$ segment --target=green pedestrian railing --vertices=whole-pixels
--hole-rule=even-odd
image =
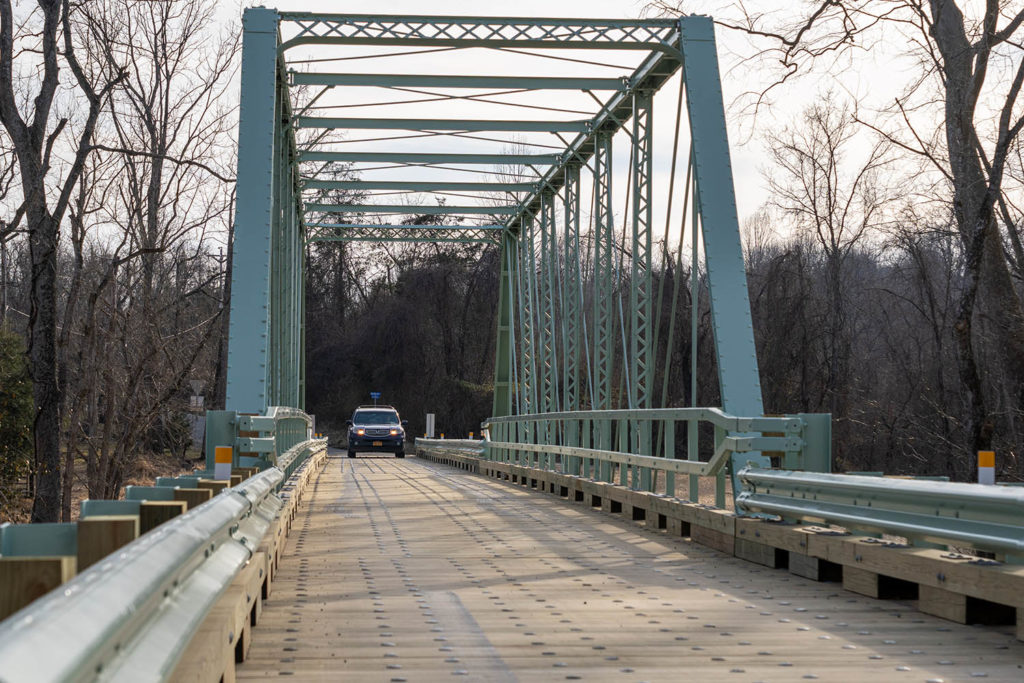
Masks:
[[[688,478],[688,499],[698,501],[700,477],[714,477],[716,506],[726,507],[726,464],[739,455],[775,455],[781,468],[828,471],[830,460],[830,424],[828,414],[808,414],[777,417],[735,417],[715,408],[672,408],[666,409],[565,412],[490,418],[484,425],[486,459],[622,484],[636,490],[657,491],[663,484],[666,495],[676,496],[677,476]],[[702,425],[707,437],[713,437],[710,444],[702,444]]]

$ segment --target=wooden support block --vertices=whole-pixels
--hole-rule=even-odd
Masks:
[[[677,537],[689,537],[691,533],[691,526],[689,522],[684,521],[678,517],[671,516],[667,516],[667,531],[670,536]]]
[[[78,571],[81,572],[139,536],[140,516],[132,515],[110,516],[94,516],[79,521],[77,526],[78,548]]]
[[[789,571],[793,574],[816,581],[842,581],[842,566],[824,559],[795,553],[791,553],[789,557]]]
[[[188,507],[187,503],[183,501],[143,501],[140,505],[140,513],[139,517],[140,525],[140,534],[144,534],[163,523],[187,511]]]
[[[735,540],[734,553],[736,557],[755,563],[773,568],[788,567],[788,551],[769,545],[753,541],[737,536]]]
[[[961,624],[967,623],[968,599],[966,595],[956,593],[943,589],[926,585],[919,585],[918,609],[922,612],[943,618]],[[1022,610],[1018,609],[1017,616],[1019,625]],[[1021,639],[1020,631],[1018,627],[1018,639]]]
[[[735,518],[735,531],[737,538],[771,546],[791,552],[807,554],[807,544],[806,533],[797,525],[750,518]]]
[[[214,495],[228,488],[230,482],[218,480],[200,479],[197,484],[197,487],[210,490]]]
[[[213,492],[207,488],[197,488],[193,489],[185,488],[179,488],[174,490],[174,500],[185,502],[189,510],[194,508],[211,499]]]
[[[842,573],[843,589],[869,597],[876,598],[880,598],[879,581],[879,574],[852,566],[844,566]]]
[[[197,683],[211,681],[229,683],[235,682],[235,656],[236,638],[231,628],[232,606],[219,600],[196,631],[170,678],[175,683]]]
[[[696,542],[728,554],[733,556],[734,552],[735,536],[708,527],[692,524],[691,527],[691,539]]]
[[[1,621],[72,578],[76,574],[77,559],[73,556],[55,556],[51,557],[0,557],[0,621]]]
[[[234,487],[240,485],[243,480],[242,474],[231,474],[229,482],[230,487]]]

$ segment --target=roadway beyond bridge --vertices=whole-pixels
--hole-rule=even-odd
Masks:
[[[335,454],[320,474],[298,519],[254,637],[249,658],[236,670],[239,681],[291,675],[297,680],[415,681],[449,679],[500,681],[607,680],[622,681],[956,681],[976,679],[1016,681],[1024,680],[1024,644],[1016,640],[1012,627],[962,626],[917,612],[912,601],[881,601],[846,592],[836,583],[818,583],[741,560],[682,538],[529,489],[514,486],[421,459],[341,458]]]

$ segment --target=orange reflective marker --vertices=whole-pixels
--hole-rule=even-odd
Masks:
[[[995,485],[995,451],[978,451],[978,484]]]
[[[233,449],[229,446],[215,446],[215,462],[214,479],[219,480],[230,480],[231,474],[233,455]]]

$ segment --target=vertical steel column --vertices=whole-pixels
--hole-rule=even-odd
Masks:
[[[538,280],[542,321],[543,384],[544,394],[541,400],[541,412],[554,412],[559,410],[558,387],[558,369],[555,321],[556,316],[555,273],[557,266],[557,242],[553,192],[544,192],[541,196],[541,260]],[[541,442],[550,444],[556,441],[557,426],[546,420],[538,425]],[[545,453],[539,456],[541,469],[553,469],[554,461],[549,462],[549,455]]]
[[[541,355],[543,374],[543,393],[539,412],[553,412],[558,410],[557,352],[556,348],[554,278],[554,270],[556,266],[556,248],[554,210],[554,197],[552,193],[546,192],[541,195],[541,206],[540,227],[541,233],[540,260],[537,286],[541,320]]]
[[[279,15],[274,9],[250,8],[244,11],[237,187],[232,270],[232,290],[229,332],[226,408],[233,411],[263,413],[268,404],[268,383],[272,360],[269,354],[270,310],[270,253],[272,246],[275,191],[275,131],[279,128],[277,97],[280,79],[277,50]]]
[[[562,410],[580,411],[580,345],[584,343],[581,328],[582,303],[579,224],[580,218],[580,194],[579,190],[580,166],[573,163],[566,168],[564,207],[564,255],[562,299],[563,363],[563,380],[562,384],[563,400]],[[569,420],[564,437],[566,445],[579,446],[580,426],[579,421]],[[568,460],[569,474],[578,475],[580,471],[580,459],[572,456]]]
[[[602,130],[596,137],[594,158],[595,206],[594,263],[594,300],[593,342],[594,410],[611,409],[611,392],[614,363],[613,313],[614,237],[612,206],[612,132]],[[611,421],[601,420],[595,446],[598,450],[611,448]],[[602,480],[611,481],[610,462],[601,462]]]
[[[687,100],[695,166],[697,204],[700,212],[718,368],[723,406],[727,412],[737,415],[758,416],[764,414],[744,262],[740,237],[712,19],[702,16],[680,17],[681,47],[684,57],[683,69],[687,87]],[[747,462],[753,461],[757,466],[770,467],[769,459],[758,453],[734,454],[731,464],[735,492],[739,490],[736,474]]]
[[[513,333],[512,317],[513,303],[512,260],[516,253],[517,243],[514,237],[507,231],[502,236],[499,256],[500,260],[499,294],[497,320],[494,391],[492,415],[497,417],[513,415],[511,383],[513,373],[512,366],[512,345],[516,342]]]
[[[630,373],[631,407],[635,409],[648,409],[652,407],[653,378],[654,370],[652,341],[653,335],[651,254],[652,250],[652,178],[653,174],[652,121],[652,93],[647,90],[634,93],[632,190],[632,266],[630,286]],[[646,455],[652,454],[652,422],[635,420],[632,424],[635,452]],[[645,490],[653,490],[652,469],[641,467],[641,487]]]

